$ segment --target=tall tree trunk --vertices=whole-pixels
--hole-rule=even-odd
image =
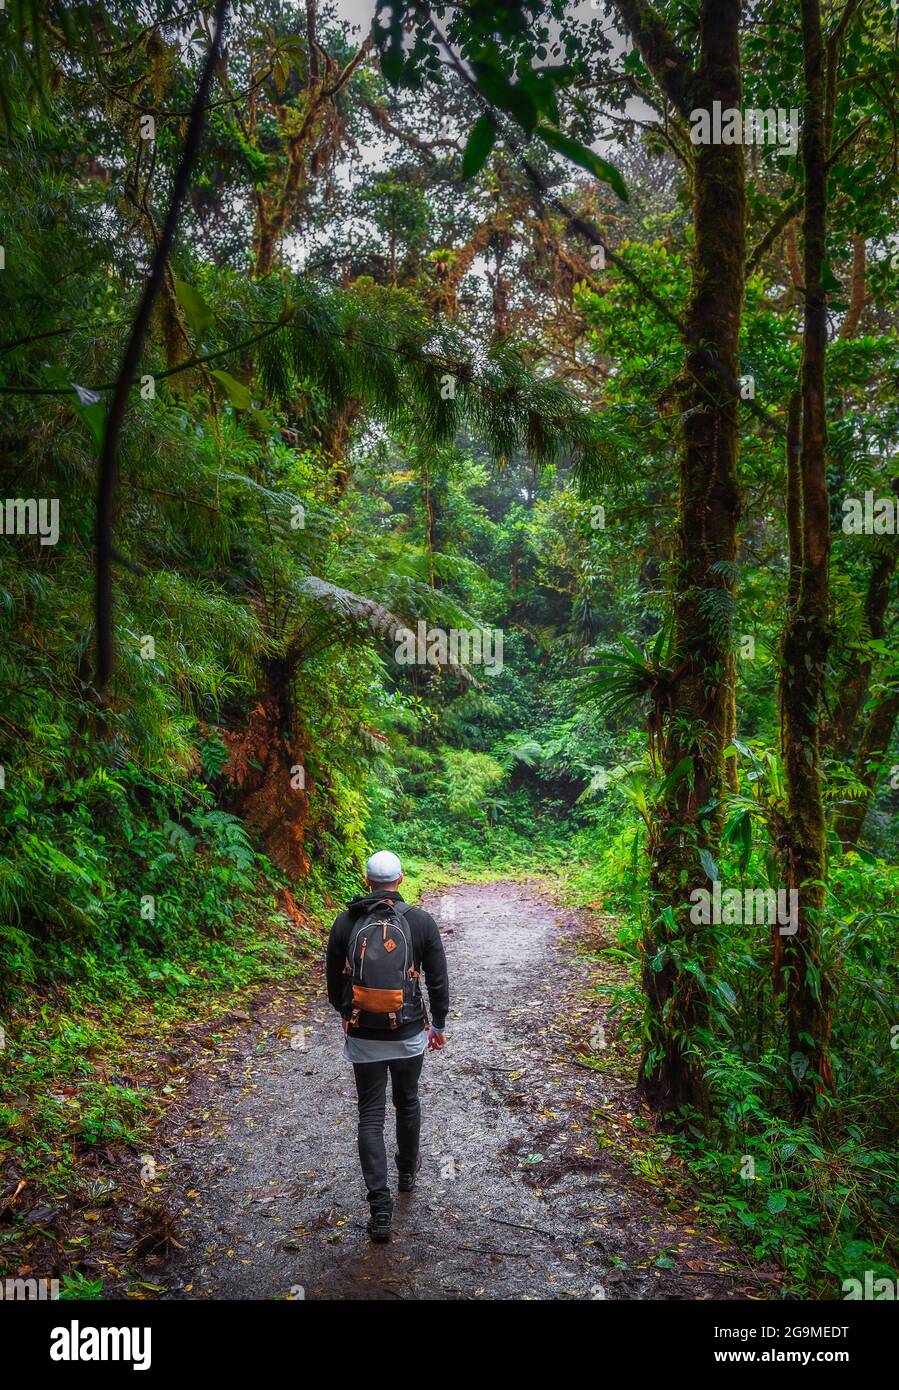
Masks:
[[[852,236],[853,253],[850,292],[850,302],[839,335],[844,341],[856,337],[867,301],[866,262],[866,242],[863,235],[856,233]]]
[[[207,102],[223,41],[227,7],[226,0],[218,0],[213,22],[214,30],[191,111],[181,156],[175,173],[168,209],[126,345],[108,409],[99,456],[95,540],[96,570],[95,612],[96,668],[94,685],[103,699],[113,664],[113,530],[118,464],[118,442],[125,416],[131,387],[139,366],[144,343],[159,290],[163,284],[192,170],[199,148],[207,114]]]
[[[825,368],[827,337],[826,295],[821,283],[825,259],[827,218],[824,49],[819,0],[801,0],[805,85],[802,149],[805,187],[804,220],[804,321],[801,378],[802,432],[799,466],[802,552],[799,592],[787,618],[783,640],[780,691],[781,742],[787,788],[784,858],[786,888],[798,891],[798,925],[794,934],[778,937],[778,960],[783,969],[790,1054],[790,1082],[795,1112],[803,1114],[813,1106],[817,1091],[831,1087],[829,1052],[831,984],[823,974],[819,946],[826,877],[826,824],[820,768],[819,728],[829,636],[829,578],[830,526],[826,466]]]
[[[675,670],[663,767],[667,775],[687,758],[692,769],[667,792],[655,843],[651,873],[651,922],[644,945],[643,981],[648,1001],[647,1038],[639,1089],[654,1107],[665,1110],[684,1105],[706,1108],[706,1091],[697,1037],[707,1020],[708,1002],[701,975],[713,967],[718,931],[692,924],[689,915],[691,890],[707,882],[698,851],[714,841],[719,825],[701,810],[720,799],[725,775],[723,752],[730,734],[732,643],[729,614],[739,506],[736,466],[738,427],[738,340],[742,307],[745,248],[744,159],[742,145],[710,144],[696,147],[694,194],[695,249],[687,326],[683,453],[681,457],[675,573]],[[723,109],[740,107],[739,0],[703,0],[700,20],[701,64],[689,79],[687,107],[710,110],[717,100]]]
[[[789,569],[787,598],[788,608],[792,609],[798,599],[801,585],[803,545],[802,536],[801,426],[802,396],[798,389],[791,394],[788,405],[786,445],[786,513]]]
[[[725,735],[725,746],[730,747],[737,738],[737,665],[735,656],[731,651],[728,655],[727,672],[727,701]],[[725,758],[725,777],[727,785],[732,792],[736,793],[739,788],[738,763],[736,753]]]

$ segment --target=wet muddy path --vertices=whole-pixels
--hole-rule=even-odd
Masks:
[[[340,1023],[320,992],[305,1017],[261,1022],[241,1061],[192,1117],[171,1151],[166,1182],[180,1203],[175,1252],[161,1276],[170,1298],[519,1299],[615,1299],[745,1297],[753,1281],[719,1239],[691,1227],[696,1213],[663,1210],[656,1191],[642,1190],[596,1143],[594,1132],[632,1101],[632,1078],[600,1074],[571,1060],[571,1032],[560,1025],[559,1015],[581,1014],[585,1041],[603,1006],[585,992],[588,966],[570,948],[578,922],[528,883],[467,884],[422,902],[439,921],[448,955],[452,996],[447,1049],[425,1058],[422,1080],[422,1171],[414,1194],[397,1197],[391,1244],[373,1247],[365,1231],[367,1211],[355,1144],[355,1094],[351,1067],[342,1060]],[[388,1106],[388,1155],[392,1155],[392,1109]]]

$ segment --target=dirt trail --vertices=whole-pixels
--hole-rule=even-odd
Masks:
[[[177,1146],[169,1168],[168,1183],[187,1195],[177,1235],[180,1246],[162,1276],[171,1298],[348,1298],[353,1299],[679,1298],[740,1297],[740,1275],[720,1273],[724,1244],[692,1231],[689,1214],[666,1213],[595,1148],[592,1113],[622,1103],[626,1078],[613,1096],[607,1079],[566,1059],[567,1035],[553,1026],[563,998],[583,989],[586,968],[560,938],[577,923],[524,883],[463,885],[425,904],[439,920],[449,960],[452,1002],[446,1051],[426,1056],[422,1081],[422,1172],[414,1194],[397,1198],[392,1243],[373,1247],[365,1232],[366,1207],[355,1142],[355,1095],[351,1067],[341,1059],[339,1022],[324,1000],[307,1015],[304,1050],[291,1045],[289,1019],[259,1038],[228,1088],[217,1092]],[[659,1268],[655,1261],[667,1249],[676,1253],[675,1268]],[[392,1155],[392,1109],[388,1106],[388,1153]]]

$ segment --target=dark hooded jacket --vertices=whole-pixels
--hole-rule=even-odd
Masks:
[[[422,970],[426,984],[432,1024],[438,1028],[444,1028],[449,1005],[449,993],[447,963],[437,924],[429,913],[412,906],[405,915],[411,931],[414,962],[417,969]],[[345,1003],[347,977],[344,970],[352,927],[355,921],[376,903],[388,899],[395,902],[404,902],[399,891],[382,889],[354,898],[338,916],[331,929],[327,950],[326,969],[329,1002],[345,1019],[350,1015]],[[353,1037],[391,1041],[413,1036],[422,1030],[423,1018],[410,1020],[394,1029],[353,1028]]]

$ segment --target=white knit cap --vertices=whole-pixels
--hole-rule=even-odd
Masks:
[[[380,851],[373,854],[368,860],[366,866],[366,876],[369,881],[376,883],[390,883],[398,881],[403,873],[400,858],[390,851]]]

